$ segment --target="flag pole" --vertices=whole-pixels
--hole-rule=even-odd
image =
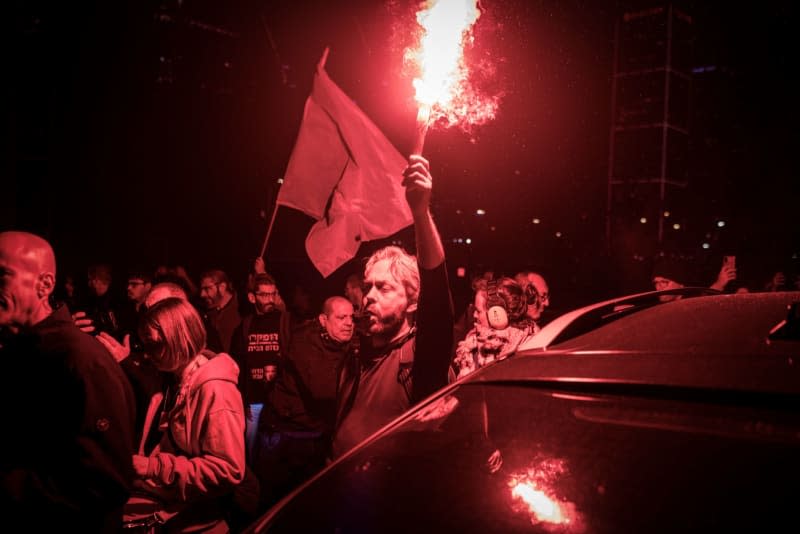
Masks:
[[[264,257],[269,239],[270,235],[271,235],[276,216],[277,210],[278,208],[277,197],[276,197],[270,222],[264,239],[260,250],[259,257]],[[327,59],[329,52],[329,47],[326,47],[323,52],[322,56],[318,64],[318,69],[324,69]],[[424,133],[423,136],[424,139]]]
[[[272,231],[275,220],[278,207],[278,205],[276,201],[273,208],[273,211],[269,225],[263,242],[260,250],[259,257],[263,258],[266,251],[267,244]]]

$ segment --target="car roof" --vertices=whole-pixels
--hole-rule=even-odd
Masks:
[[[471,376],[467,380],[538,380],[650,385],[800,395],[800,342],[796,339],[778,339],[770,336],[787,316],[789,306],[800,301],[800,292],[783,292],[704,296],[642,307],[632,313],[623,298],[578,310],[548,332],[543,329],[547,339],[537,345],[533,343],[501,365],[492,365]],[[600,326],[551,345],[545,342],[558,338],[558,334],[599,311],[609,314],[620,313],[614,321],[606,317]]]
[[[662,304],[660,297],[670,295],[684,299],[697,296],[708,295],[719,295],[718,291],[707,288],[691,287],[680,288],[661,291],[653,291],[619,297],[586,306],[563,314],[552,321],[533,337],[528,340],[519,347],[519,351],[530,349],[544,348],[580,334],[597,328],[620,317],[643,309]]]

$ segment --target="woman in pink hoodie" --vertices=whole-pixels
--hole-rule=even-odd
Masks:
[[[151,401],[145,421],[145,427],[137,455],[132,456],[137,479],[134,486],[145,496],[139,496],[139,502],[147,502],[155,513],[146,515],[145,521],[164,524],[162,532],[228,532],[223,501],[243,479],[245,473],[244,418],[243,402],[237,386],[238,368],[233,359],[225,353],[215,354],[205,349],[206,333],[199,315],[187,301],[176,298],[166,298],[149,309],[140,324],[139,333],[148,355],[161,371],[172,373],[175,379],[165,395],[157,394]],[[161,432],[160,439],[153,440],[152,432]]]

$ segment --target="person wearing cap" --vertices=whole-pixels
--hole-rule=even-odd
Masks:
[[[657,260],[654,266],[652,280],[655,290],[661,291],[684,288],[689,277],[688,272],[688,267],[685,261],[677,258],[663,257]],[[715,282],[708,287],[719,291],[723,291],[729,282],[736,279],[736,270],[733,266],[723,263]],[[661,302],[667,302],[680,299],[682,295],[676,294],[658,296]]]

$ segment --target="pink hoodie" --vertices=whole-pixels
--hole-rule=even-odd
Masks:
[[[238,366],[229,355],[222,353],[215,356],[206,352],[195,357],[184,372],[175,406],[168,414],[162,414],[159,428],[165,433],[149,457],[146,477],[137,481],[137,486],[165,503],[169,512],[176,512],[195,502],[227,493],[243,479],[245,471],[245,451],[244,438],[245,422],[242,398],[237,386]],[[162,394],[157,394],[151,401],[145,420],[145,429],[149,429],[151,421],[157,416]],[[138,451],[141,456],[147,436],[145,432]]]

